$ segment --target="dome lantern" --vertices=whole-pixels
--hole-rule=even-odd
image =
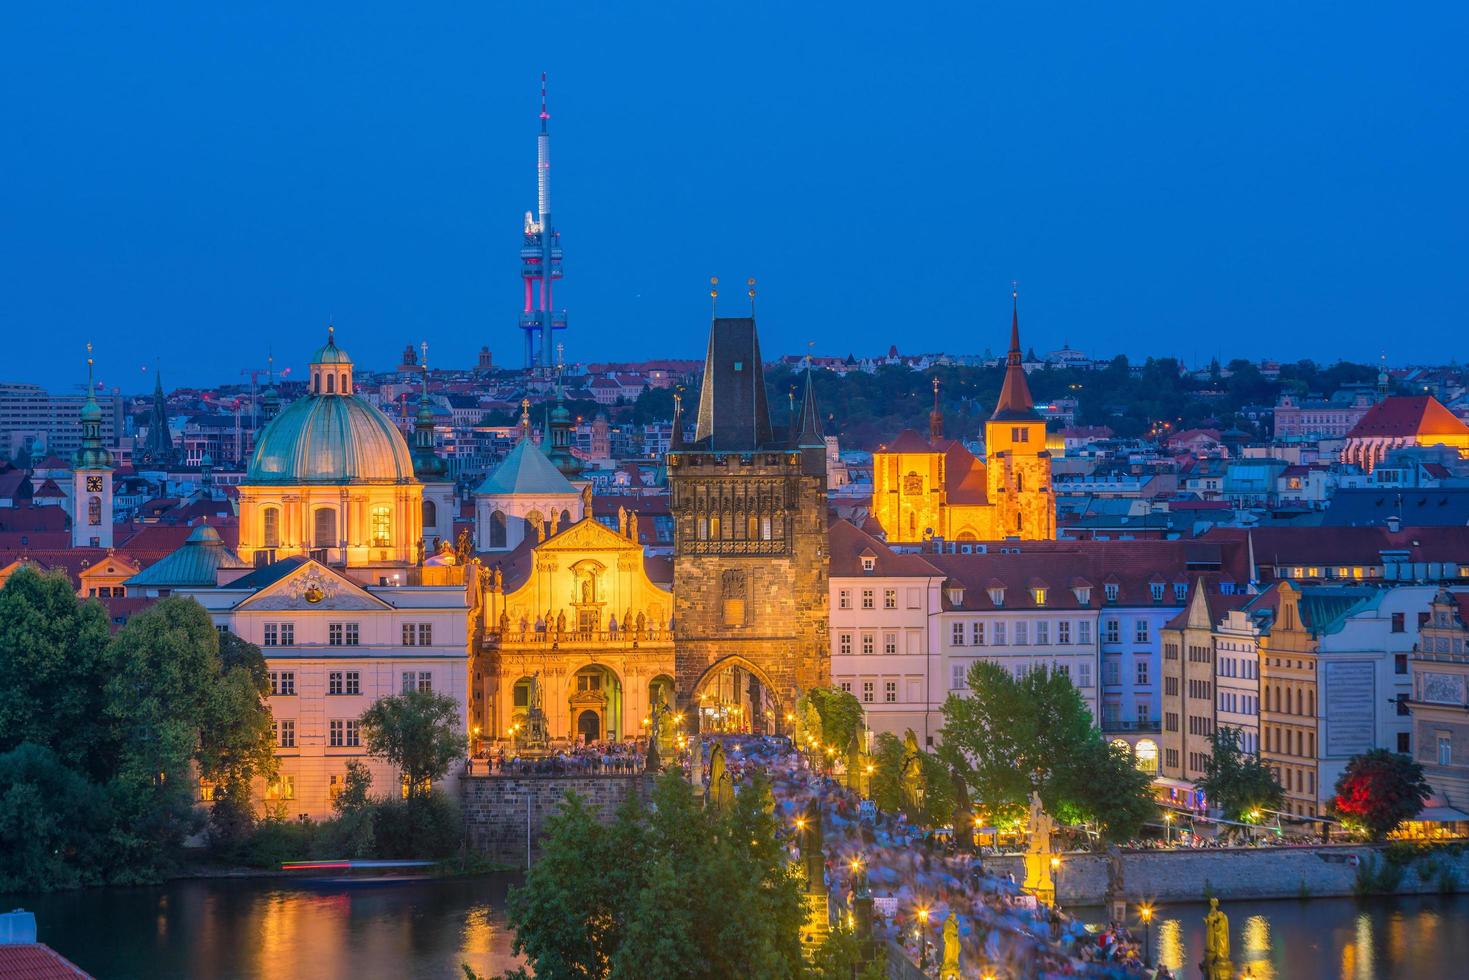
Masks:
[[[329,326],[327,342],[313,356],[310,363],[311,395],[349,395],[353,393],[352,362],[347,353],[337,346],[334,339],[334,326]]]

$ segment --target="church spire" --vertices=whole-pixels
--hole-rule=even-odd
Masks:
[[[940,407],[939,396],[940,381],[936,375],[932,380],[933,396],[933,404],[929,420],[930,424],[929,429],[930,441],[935,443],[943,438],[943,419]]]
[[[428,395],[428,369],[427,343],[423,341],[421,367],[422,373],[421,391],[414,429],[414,446],[412,455],[415,475],[424,480],[442,478],[445,469],[443,460],[438,457],[435,451],[433,414]]]
[[[166,467],[174,465],[175,455],[172,434],[168,424],[166,396],[161,381],[161,370],[155,361],[155,390],[148,425],[148,434],[143,449],[142,458],[147,463]]]
[[[805,371],[804,390],[799,429],[794,440],[795,448],[825,448],[825,442],[816,410],[813,380],[809,357],[808,357]]]
[[[1003,421],[1037,420],[1041,417],[1036,412],[1023,365],[1023,357],[1020,346],[1018,326],[1018,290],[1012,286],[1012,326],[1009,350],[1007,354],[1005,375],[997,406],[990,420]]]

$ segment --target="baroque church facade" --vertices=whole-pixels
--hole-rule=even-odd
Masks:
[[[952,541],[1039,540],[1056,537],[1056,515],[1045,421],[1035,409],[1023,366],[1018,327],[1018,310],[1012,310],[1012,327],[1004,378],[996,408],[985,425],[985,459],[978,458],[958,440],[944,438],[935,382],[935,400],[928,439],[909,429],[873,455],[872,513],[890,543],[917,543],[936,538]]]

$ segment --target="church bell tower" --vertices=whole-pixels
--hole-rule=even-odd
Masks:
[[[1035,409],[1023,366],[1018,331],[1018,297],[1012,292],[1012,329],[1005,374],[996,409],[985,426],[986,476],[988,499],[996,509],[995,533],[997,537],[1032,540],[1055,539],[1055,505],[1051,482],[1051,455],[1047,448],[1045,421]]]
[[[72,547],[92,547],[109,548],[113,546],[113,496],[112,489],[114,462],[112,454],[103,444],[101,433],[102,412],[95,398],[92,347],[90,341],[87,345],[87,397],[80,414],[82,430],[81,445],[73,459],[72,514]]]

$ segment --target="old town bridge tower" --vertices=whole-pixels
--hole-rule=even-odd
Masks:
[[[694,714],[701,729],[778,731],[800,692],[830,682],[830,663],[826,633],[828,592],[825,449],[808,368],[800,414],[785,433],[776,433],[771,423],[754,317],[713,319],[693,442],[684,445],[679,417],[666,463],[675,525],[674,604],[676,683],[679,704]]]

